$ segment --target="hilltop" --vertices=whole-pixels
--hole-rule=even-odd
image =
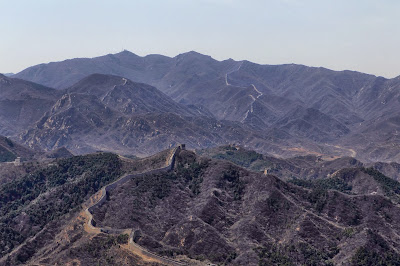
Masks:
[[[243,264],[264,265],[283,263],[290,265],[314,263],[318,265],[349,264],[360,265],[361,261],[372,263],[397,263],[400,259],[397,234],[400,229],[395,222],[400,216],[400,210],[397,205],[400,198],[400,184],[375,170],[356,165],[336,171],[331,177],[301,182],[286,182],[272,175],[250,171],[225,160],[202,157],[184,149],[177,154],[173,171],[137,176],[118,186],[108,194],[105,202],[92,210],[96,226],[114,230],[131,228],[134,232],[133,239],[136,244],[162,257],[189,261],[201,265],[210,262],[231,265]],[[1,247],[5,255],[30,235],[34,237],[16,250],[5,260],[15,265],[19,262],[55,264],[78,262],[88,265],[99,263],[118,264],[123,260],[140,265],[147,265],[141,254],[129,251],[126,240],[128,236],[121,233],[111,234],[87,231],[87,221],[82,211],[94,200],[93,196],[102,186],[122,176],[124,172],[135,173],[162,167],[171,152],[167,150],[152,157],[134,160],[109,154],[102,153],[59,160],[34,172],[29,178],[36,176],[34,190],[21,190],[18,198],[36,199],[33,205],[15,198],[9,199],[7,191],[27,180],[26,176],[1,186],[4,204],[2,222],[12,228],[21,227],[18,238],[2,237],[11,243]],[[46,203],[55,202],[46,206],[46,213],[52,213],[49,219],[39,218]],[[21,210],[15,213],[8,211],[11,204],[22,204]],[[40,173],[45,173],[47,186],[39,188],[42,181]],[[40,188],[40,197],[35,189]],[[105,170],[108,174],[102,175]],[[58,194],[61,189],[64,193]]]
[[[254,134],[258,137],[216,140],[208,139],[208,146],[236,142],[261,152],[287,157],[302,153],[341,156],[351,156],[366,162],[382,161],[387,162],[399,161],[399,154],[397,133],[400,129],[396,113],[400,112],[399,96],[399,79],[387,79],[352,71],[334,71],[324,68],[318,68],[292,64],[280,65],[260,65],[245,60],[241,61],[228,60],[220,61],[193,51],[172,57],[157,55],[139,56],[127,51],[94,58],[80,58],[33,66],[13,76],[56,88],[63,93],[80,93],[92,95],[111,108],[117,109],[126,115],[169,111],[180,116],[212,118],[224,125],[228,121],[238,127],[245,128],[245,134]],[[197,148],[207,147],[200,136],[191,136],[192,140],[179,138],[178,142],[189,142]],[[136,91],[124,90],[124,79],[132,81],[125,85]],[[195,126],[187,125],[191,132],[197,131]],[[120,144],[112,144],[116,150],[121,150]],[[215,135],[215,131],[207,131],[202,134]],[[54,146],[48,144],[41,144],[50,150]],[[55,136],[43,136],[45,142]],[[92,149],[83,146],[82,150],[86,152]],[[153,148],[148,154],[157,150]],[[150,85],[159,90],[151,89]],[[113,77],[106,75],[118,75]]]

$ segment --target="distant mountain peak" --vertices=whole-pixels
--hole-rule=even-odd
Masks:
[[[124,50],[118,53],[112,54],[110,55],[125,55],[138,56],[138,55],[128,50]]]
[[[91,74],[81,80],[82,81],[98,79],[121,79],[122,77],[110,74],[96,73],[92,73],[94,74]]]
[[[196,55],[207,56],[205,55],[200,53],[193,50],[190,51],[182,54],[185,54]]]
[[[0,76],[4,76],[9,77],[14,75],[14,73],[5,73],[1,74],[0,72]]]
[[[190,52],[183,53],[176,56],[177,58],[184,57],[203,58],[212,58],[211,56],[202,54],[198,52],[194,51],[188,51]]]
[[[75,88],[84,88],[88,86],[92,87],[93,86],[97,86],[102,87],[106,86],[110,87],[119,85],[126,84],[128,80],[127,79],[122,77],[109,74],[94,73],[82,79],[67,90],[70,91],[75,91],[74,87]]]

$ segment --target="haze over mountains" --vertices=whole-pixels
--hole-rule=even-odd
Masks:
[[[329,162],[315,156],[305,156],[285,160],[268,157],[239,147],[230,145],[201,151],[211,157],[200,156],[193,152],[184,150],[176,150],[172,170],[163,172],[145,171],[163,167],[172,150],[166,150],[147,158],[133,160],[110,153],[97,153],[63,159],[25,163],[19,166],[9,165],[8,173],[1,167],[0,184],[0,265],[124,265],[206,265],[210,263],[228,265],[397,265],[400,261],[400,228],[397,222],[400,217],[400,183],[371,168],[364,168],[360,162],[351,158],[343,158]],[[94,220],[92,226],[105,230],[95,230],[89,227],[85,209],[99,200],[98,190],[127,174],[143,173],[128,179],[107,192],[103,202],[91,210]],[[271,175],[248,170],[261,164],[270,165]],[[133,244],[151,252],[152,256],[137,249],[132,249]],[[7,180],[10,171],[14,171],[14,179]],[[168,258],[180,263],[164,263]],[[319,177],[312,179],[313,169]],[[300,178],[290,178],[291,174],[298,174]],[[128,229],[132,229],[133,235],[126,234]]]
[[[0,88],[1,86],[0,95],[0,134],[5,135],[12,135],[25,129],[32,125],[32,122],[39,120],[43,115],[56,101],[61,94],[60,92],[54,89],[30,82],[18,79],[9,78],[0,74]]]
[[[397,222],[400,216],[400,154],[398,132],[400,125],[400,78],[390,79],[349,71],[340,72],[298,65],[260,65],[245,61],[219,61],[193,51],[171,58],[159,55],[140,57],[127,51],[91,59],[75,59],[31,67],[11,77],[0,75],[0,220],[0,265],[36,264],[55,265],[120,265],[124,263],[135,265],[164,265],[167,258],[191,265],[206,265],[210,263],[229,265],[333,265],[398,265],[400,261],[400,228]],[[85,209],[90,206],[94,221],[90,223]],[[183,142],[190,150],[174,147]],[[137,245],[150,253],[143,253]]]
[[[116,54],[111,54],[91,59],[83,58],[33,66],[9,78],[2,77],[2,86],[11,81],[17,85],[15,77],[58,89],[46,94],[46,102],[36,116],[29,119],[32,123],[28,125],[20,122],[29,132],[22,132],[20,125],[7,125],[8,119],[2,119],[3,126],[2,131],[6,135],[19,135],[25,143],[51,149],[64,145],[78,152],[85,152],[97,149],[123,148],[128,142],[128,148],[146,147],[145,155],[177,142],[185,142],[199,148],[235,141],[264,153],[287,156],[303,153],[311,153],[325,155],[355,156],[366,161],[399,161],[398,137],[400,104],[399,100],[400,78],[388,79],[351,71],[340,72],[298,65],[260,65],[245,61],[224,60],[219,62],[208,56],[193,52],[182,54],[172,58],[160,55],[139,56],[127,51]],[[91,127],[103,144],[89,143],[78,145],[69,140],[75,131],[84,139]],[[131,128],[120,129],[123,124],[127,127],[130,115],[143,120],[132,122],[142,130],[147,129],[146,133],[139,133]],[[150,135],[162,134],[162,140],[152,149],[145,145]],[[164,115],[162,122],[171,121],[162,131],[156,121],[161,116],[151,117],[155,113]],[[193,133],[190,139],[177,136],[178,127]],[[241,132],[232,134],[228,137],[225,130],[218,130],[219,125],[223,125],[231,130]],[[63,128],[58,130],[46,124],[47,118]],[[74,93],[87,95],[73,100]],[[172,130],[175,137],[166,137],[168,130]],[[40,115],[47,108],[46,115],[38,122]],[[2,96],[2,101],[10,101],[9,96]],[[196,136],[197,128],[202,128],[202,133]],[[44,100],[37,91],[38,96],[33,99]],[[85,133],[80,131],[74,127],[85,128]],[[141,140],[133,144],[132,138]],[[68,109],[80,111],[73,114]],[[67,126],[66,117],[71,117]],[[118,125],[108,123],[119,121]],[[50,109],[49,104],[56,104]],[[96,73],[104,75],[91,75]]]

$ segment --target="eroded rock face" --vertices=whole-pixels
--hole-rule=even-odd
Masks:
[[[248,139],[238,138],[242,143],[264,153],[271,153],[287,157],[295,155],[290,149],[297,149],[310,154],[320,153],[324,154],[356,157],[364,161],[400,161],[397,133],[400,129],[397,114],[400,110],[399,95],[399,78],[388,79],[351,71],[333,71],[323,68],[315,68],[292,64],[286,65],[260,65],[245,61],[224,60],[218,61],[195,52],[184,53],[173,58],[157,55],[141,57],[127,51],[121,53],[89,59],[74,59],[31,67],[13,76],[36,82],[72,93],[78,93],[95,95],[104,104],[125,116],[153,113],[172,113],[180,116],[213,117],[225,124],[222,120],[234,121],[237,127],[245,126],[249,131],[247,135],[258,134]],[[191,144],[195,147],[204,147],[205,141],[199,136],[193,136],[174,141]],[[219,135],[220,141],[208,139],[210,145],[232,142],[232,138]],[[5,122],[1,121],[4,134],[10,135],[21,131],[9,127]],[[89,152],[92,144],[74,144],[71,145]],[[111,147],[117,150],[124,150],[124,145],[113,143]],[[164,141],[174,142],[173,136],[164,136]],[[40,117],[35,120],[25,125],[32,126]],[[216,135],[215,131],[207,130],[208,134]],[[186,125],[193,131],[197,130],[194,126]],[[5,101],[3,106],[11,107]],[[108,137],[101,141],[107,143]],[[126,142],[132,142],[124,137]],[[169,96],[165,97],[160,91]]]
[[[135,238],[136,242],[152,251],[162,254],[186,254],[193,258],[205,258],[217,263],[237,264],[243,262],[254,264],[259,262],[272,263],[278,258],[293,263],[306,263],[311,259],[319,264],[349,262],[356,254],[357,249],[366,245],[376,246],[371,240],[372,235],[379,236],[396,242],[400,240],[389,234],[392,230],[399,231],[400,227],[387,226],[387,219],[400,218],[400,210],[387,198],[381,183],[367,172],[359,169],[345,169],[336,173],[334,178],[339,178],[353,189],[345,193],[316,189],[305,189],[284,182],[273,176],[250,172],[228,162],[202,159],[186,151],[178,156],[175,171],[168,175],[156,175],[130,181],[110,193],[108,201],[94,211],[95,220],[102,226],[122,229],[131,227],[141,233]],[[357,182],[361,179],[370,178],[370,187],[360,186]],[[378,189],[378,193],[371,193],[372,189]],[[389,248],[385,252],[398,252]]]
[[[290,265],[313,263],[320,265],[343,264],[380,261],[394,266],[400,257],[398,249],[400,227],[396,222],[400,217],[400,184],[372,168],[366,168],[353,159],[348,158],[327,162],[312,156],[298,157],[290,159],[275,159],[282,167],[315,164],[313,169],[345,165],[353,166],[337,170],[328,177],[320,177],[316,179],[286,182],[272,175],[250,171],[225,160],[202,157],[190,151],[182,150],[177,154],[173,170],[168,172],[165,166],[171,153],[169,149],[150,157],[132,159],[107,153],[97,153],[84,156],[72,156],[64,149],[58,152],[68,158],[21,165],[20,172],[14,167],[14,179],[3,178],[0,183],[1,197],[0,211],[4,214],[0,221],[2,237],[0,265],[39,262],[43,264],[56,264],[79,263],[86,264],[127,262],[146,266],[146,260],[127,250],[126,241],[130,236],[122,234],[128,229],[134,231],[133,240],[139,245],[156,254],[178,260],[192,258],[189,264],[210,262],[231,265],[247,263],[251,265],[283,262]],[[90,209],[97,227],[104,227],[109,234],[87,230],[87,217],[80,212],[82,204]],[[257,154],[235,145],[227,148],[241,153],[236,157],[246,162],[253,158],[260,158]],[[101,194],[95,194],[104,186],[113,183],[101,205],[93,205]],[[131,175],[130,179],[123,173],[144,173],[148,174]],[[226,150],[226,145],[217,150]],[[297,168],[291,168],[293,174]]]
[[[60,93],[54,89],[23,80],[11,78],[2,75],[0,78],[0,134],[8,136],[14,136],[18,133],[26,129],[40,119],[44,113],[50,109],[60,95]]]
[[[136,83],[121,77],[95,74],[90,76],[67,90],[42,117],[39,121],[33,123],[32,127],[20,135],[20,140],[31,147],[39,146],[47,150],[52,150],[64,146],[75,153],[84,153],[99,150],[109,150],[141,155],[152,154],[177,143],[183,142],[194,147],[204,147],[230,141],[241,141],[251,133],[240,125],[219,121],[198,109],[189,107],[175,102],[155,88],[148,85]]]

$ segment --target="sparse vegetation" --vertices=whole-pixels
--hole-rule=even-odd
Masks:
[[[348,228],[347,228],[343,231],[343,235],[346,237],[352,237],[354,235],[355,231],[355,229],[350,227]]]
[[[359,248],[351,259],[351,264],[355,266],[356,265],[379,265],[383,266],[390,265],[400,265],[400,255],[391,249],[384,239],[376,232],[371,230],[367,230],[368,240],[367,245]]]
[[[178,160],[175,170],[170,172],[137,177],[134,181],[135,186],[132,189],[132,193],[139,199],[143,193],[150,193],[149,201],[154,208],[157,204],[157,201],[162,199],[168,196],[174,183],[175,184],[184,187],[188,187],[195,197],[200,193],[200,186],[203,180],[202,178],[202,174],[208,163],[207,161],[203,161],[199,162],[195,161],[190,161],[184,162]],[[135,201],[135,206],[140,206],[140,200]]]
[[[326,204],[328,199],[328,194],[327,190],[320,188],[315,188],[309,193],[308,197],[309,201],[314,204],[314,208],[319,212],[321,212]]]
[[[333,265],[333,260],[347,240],[366,236],[360,233],[363,226],[356,226],[376,215],[377,222],[397,220],[398,214],[392,212],[385,215],[393,206],[390,201],[380,197],[349,197],[337,191],[351,192],[351,187],[338,178],[308,181],[298,180],[291,181],[301,187],[289,184],[272,176],[252,173],[228,162],[207,160],[187,151],[182,151],[176,158],[174,171],[135,177],[109,194],[109,201],[93,212],[98,225],[118,229],[135,228],[135,242],[160,255],[173,257],[180,254],[221,264],[231,265],[240,264],[244,258],[256,263],[253,257],[246,258],[246,253],[237,253],[243,243],[227,239],[230,235],[261,245],[256,251],[259,265]],[[2,237],[9,240],[5,245],[4,254],[26,239],[29,234],[16,230],[14,221],[24,221],[34,234],[46,225],[53,223],[65,214],[78,209],[80,200],[86,198],[112,179],[104,177],[123,172],[115,170],[113,163],[116,155],[99,153],[91,156],[79,156],[69,159],[59,160],[52,166],[38,169],[26,178],[10,182],[13,192],[5,189],[7,185],[0,186],[0,200],[5,203],[0,209],[10,221],[2,225]],[[128,242],[128,235],[111,235],[100,234],[90,241],[68,247],[69,256],[74,256],[84,263],[88,262],[103,265],[118,265],[119,246]],[[374,245],[360,248],[349,262],[358,265],[371,263],[395,265],[398,254],[394,252],[378,233],[368,233],[368,241]],[[144,162],[124,160],[134,166],[143,169],[162,164],[163,159],[155,157]],[[36,248],[23,248],[13,259],[25,264],[35,254]],[[328,225],[327,219],[346,227],[345,231]],[[125,209],[119,209],[114,206],[129,206]],[[247,213],[245,219],[241,212]],[[286,241],[281,241],[283,234]],[[287,196],[296,201],[292,202]]]
[[[16,155],[0,145],[0,162],[9,162],[14,161],[17,157]]]
[[[283,265],[287,266],[296,265],[333,265],[331,258],[338,253],[337,249],[333,248],[333,252],[324,252],[320,251],[311,245],[304,242],[300,242],[292,245],[285,245],[269,244],[268,246],[260,247],[255,249],[259,257],[259,266],[270,265]]]
[[[176,175],[176,179],[180,179],[186,181],[184,182],[188,184],[188,186],[194,195],[198,195],[200,192],[200,186],[203,181],[202,174],[204,170],[207,166],[207,162],[205,161],[201,163],[197,162],[186,163],[188,164],[184,165],[182,163],[178,163],[177,170],[172,174]]]
[[[346,182],[339,178],[334,177],[332,178],[328,178],[311,180],[307,180],[295,178],[289,180],[289,182],[299,186],[311,189],[330,190],[336,190],[344,193],[351,194],[352,186],[347,184]]]
[[[9,138],[5,137],[5,141],[8,145],[8,146],[12,148],[13,146],[14,148],[14,144]]]
[[[239,171],[236,169],[231,167],[223,173],[223,177],[220,183],[220,186],[224,186],[225,181],[232,190],[233,188],[233,192],[234,200],[240,200],[242,197],[245,188],[245,184],[243,180],[240,177]]]
[[[372,251],[367,248],[363,247],[359,248],[358,248],[354,256],[352,257],[351,261],[351,265],[352,265],[356,266],[361,265],[359,266],[370,265],[391,266],[400,265],[400,255],[392,251],[384,252],[385,253],[380,252]]]
[[[114,255],[115,253],[110,251],[113,249],[118,248],[123,244],[127,244],[129,235],[125,234],[116,236],[108,235],[101,235],[94,237],[91,241],[86,243],[83,245],[76,248],[72,248],[70,252],[72,256],[76,254],[76,255],[84,260],[87,260],[93,263],[94,261],[98,265],[120,265]]]
[[[254,151],[250,151],[239,148],[238,151],[235,147],[229,146],[224,146],[225,152],[226,153],[219,153],[213,156],[213,158],[218,159],[222,159],[230,161],[240,166],[246,167],[247,168],[248,167],[254,162],[263,158],[262,154],[260,154]]]
[[[400,196],[400,183],[397,181],[393,179],[386,176],[377,170],[371,167],[372,168],[362,168],[362,172],[363,171],[374,178],[382,187],[386,195],[387,196],[392,198],[393,200],[393,196],[396,196],[396,201],[400,201],[399,194]]]
[[[8,253],[12,248],[20,243],[25,239],[38,231],[51,221],[78,208],[88,197],[93,194],[106,184],[111,182],[122,174],[119,160],[116,155],[108,153],[101,153],[92,155],[71,157],[73,158],[58,160],[56,165],[40,169],[19,179],[10,182],[5,184],[0,187],[0,249],[1,255]],[[15,229],[15,219],[27,214],[28,218],[23,226],[32,227],[32,230],[21,232]]]

